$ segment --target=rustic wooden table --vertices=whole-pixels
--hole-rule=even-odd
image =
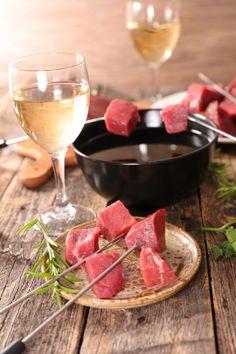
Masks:
[[[223,354],[236,352],[236,312],[235,308],[236,288],[236,262],[229,259],[215,261],[212,255],[212,246],[225,238],[221,235],[202,232],[202,225],[221,225],[228,220],[235,217],[236,211],[235,199],[229,202],[221,202],[216,195],[217,184],[209,174],[201,187],[194,195],[167,208],[167,220],[189,232],[198,242],[202,252],[202,261],[198,273],[186,288],[167,300],[141,308],[125,310],[103,310],[73,305],[32,339],[27,346],[29,353],[55,353],[70,354],[79,352],[85,354],[145,353],[152,354],[189,353]],[[52,179],[39,189],[33,190],[26,189],[18,180],[18,171],[30,161],[19,156],[10,147],[1,150],[0,161],[1,182],[0,187],[0,242],[2,247],[19,242],[16,237],[17,228],[35,216],[39,211],[52,204],[55,197],[54,181]],[[24,337],[57,309],[57,305],[48,293],[33,297],[0,317],[0,350],[15,339]],[[33,261],[20,259],[0,253],[0,307],[5,305],[40,284],[40,280],[25,277],[25,273]],[[69,195],[73,201],[81,202],[97,211],[106,206],[106,201],[95,193],[86,183],[79,168],[66,170],[66,178]],[[8,104],[1,104],[1,136],[11,136],[18,130],[12,110]],[[236,170],[236,153],[235,146],[222,148],[220,159],[230,165],[232,170]],[[24,245],[25,249],[32,240],[27,238]]]
[[[221,235],[202,233],[202,225],[219,225],[236,216],[236,201],[222,202],[217,198],[215,181],[209,175],[197,193],[186,199],[167,208],[167,221],[187,230],[199,243],[202,253],[202,261],[197,275],[186,288],[176,295],[157,304],[132,310],[100,310],[74,305],[32,339],[27,345],[29,353],[102,354],[144,353],[151,354],[236,353],[236,263],[230,260],[215,261],[212,256],[212,246],[225,238]],[[0,1],[0,32],[1,36],[0,85],[0,137],[13,137],[23,134],[15,121],[6,91],[8,62],[19,56],[41,51],[82,51],[87,59],[92,84],[101,83],[131,96],[140,88],[148,84],[149,80],[147,67],[133,49],[124,24],[125,0],[51,1],[41,0],[31,2],[22,0]],[[189,83],[196,80],[198,71],[202,71],[218,82],[228,83],[235,74],[235,25],[236,11],[235,0],[191,0],[182,0],[182,35],[173,56],[161,69],[161,83],[164,94],[186,89]],[[18,171],[30,161],[15,154],[12,148],[6,148],[0,152],[0,243],[1,247],[20,242],[15,237],[17,228],[35,216],[37,212],[52,204],[55,197],[54,183],[52,179],[38,190],[29,190],[22,186],[18,179]],[[34,297],[0,317],[0,350],[14,339],[24,337],[58,308],[49,294],[42,294]],[[25,272],[31,265],[31,261],[16,259],[7,254],[0,254],[0,308],[38,285],[41,281],[25,277]],[[71,198],[98,211],[106,206],[106,201],[94,193],[84,179],[78,168],[66,170],[68,193]],[[234,146],[224,148],[220,158],[236,171],[236,150]],[[28,237],[23,247],[27,248],[30,241]]]

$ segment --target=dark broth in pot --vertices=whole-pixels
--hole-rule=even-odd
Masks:
[[[133,145],[121,146],[99,151],[90,155],[93,158],[98,160],[118,162],[135,163],[149,162],[152,161],[167,159],[183,155],[184,154],[189,153],[197,149],[197,148],[193,146],[172,144],[154,144],[139,144]]]

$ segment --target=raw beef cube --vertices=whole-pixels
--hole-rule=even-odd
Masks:
[[[127,101],[120,99],[115,99],[111,101],[111,102],[106,111],[104,115],[105,117],[105,124],[108,131],[116,135],[129,136],[131,132],[135,129],[137,123],[141,121],[140,114],[139,116],[138,108],[133,104]]]
[[[228,116],[221,115],[219,118],[219,128],[224,131],[234,136],[236,136],[236,122],[233,120],[227,117]]]
[[[103,299],[107,299],[111,298],[119,292],[124,289],[124,275],[122,265],[123,264],[119,263],[106,275],[93,286],[93,290],[97,297]],[[85,271],[87,275],[88,282],[94,281],[93,280],[120,257],[120,254],[116,252],[112,252],[110,253],[103,253],[97,254],[88,258],[85,263]]]
[[[176,104],[167,106],[166,108],[161,111],[161,115],[167,132],[171,134],[174,133],[179,133],[187,130],[188,124],[188,106],[183,103],[179,103],[181,104]]]
[[[231,93],[232,96],[236,98],[236,87],[234,88],[232,88],[230,93]]]
[[[170,266],[156,251],[149,247],[142,247],[140,257],[140,267],[143,277],[145,284],[148,288],[155,285],[168,286],[176,284],[178,282],[178,278],[173,271]]]
[[[204,111],[210,102],[217,100],[217,101],[221,101],[223,98],[222,94],[221,94],[214,89],[212,85],[206,85],[198,83],[192,83],[188,88],[187,99],[189,107],[189,111],[196,112],[200,112]]]
[[[130,229],[125,238],[125,241],[128,248],[130,248],[138,242],[136,241],[143,241],[143,247],[150,247],[154,249],[158,252],[164,251],[165,247],[165,233],[166,213],[166,209],[162,208],[149,216],[138,222]]]
[[[224,112],[220,110],[220,106],[219,102],[215,101],[211,103],[210,103],[207,108],[205,112],[205,115],[210,119],[214,121],[218,128],[226,132],[235,136],[236,136],[236,122],[224,114]]]
[[[213,101],[208,105],[206,110],[205,111],[205,115],[216,124],[219,129],[220,126],[220,121],[219,123],[220,118],[219,109],[219,102],[217,101]]]
[[[233,95],[234,95],[232,91],[236,89],[236,76],[229,84],[226,88],[227,91]]]
[[[110,100],[103,96],[97,95],[92,95],[90,98],[90,102],[88,115],[88,119],[103,117],[105,112],[111,101],[112,100]]]
[[[101,233],[99,228],[95,227],[96,228],[82,229],[73,229],[69,231],[66,238],[65,247],[65,257],[68,264],[73,265],[82,259],[88,256],[94,252],[98,249],[98,240]]]
[[[129,211],[122,202],[118,200],[98,213],[97,217],[96,226],[100,228],[103,236],[109,241],[121,235],[122,234],[126,234],[131,227],[137,222],[135,218],[131,215]]]
[[[219,108],[220,114],[227,117],[231,119],[236,119],[236,103],[232,102],[232,101],[226,98],[220,103]]]

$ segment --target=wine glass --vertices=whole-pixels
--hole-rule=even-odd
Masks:
[[[79,205],[72,205],[69,200],[66,194],[65,183],[65,170],[64,161],[66,152],[69,145],[77,138],[83,127],[87,117],[90,95],[90,91],[87,70],[85,60],[83,56],[79,54],[67,53],[42,53],[28,56],[14,60],[10,63],[9,70],[9,80],[10,92],[14,108],[18,121],[26,134],[40,146],[48,152],[51,157],[57,190],[55,205],[51,207],[40,215],[41,220],[45,223],[51,235],[56,235],[77,224],[85,222],[95,217],[95,213],[89,208]]]
[[[134,0],[127,2],[126,13],[126,26],[130,33],[131,38],[136,49],[145,61],[149,64],[151,77],[150,87],[145,93],[141,94],[142,98],[150,101],[154,101],[161,97],[158,81],[159,66],[170,58],[179,38],[181,27],[179,16],[180,0]]]

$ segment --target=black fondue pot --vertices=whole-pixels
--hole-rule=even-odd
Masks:
[[[167,206],[195,192],[205,178],[212,153],[217,137],[216,133],[193,122],[189,122],[187,132],[175,134],[168,134],[165,129],[158,109],[139,110],[141,117],[141,122],[131,134],[127,137],[118,136],[107,132],[103,117],[87,121],[81,133],[73,145],[79,164],[88,183],[96,192],[110,201],[120,199],[127,207],[146,208],[158,208]],[[198,113],[197,118],[203,120],[215,128],[214,123]],[[141,160],[129,154],[132,149],[141,156]],[[104,150],[108,151],[107,156]],[[122,149],[122,154],[118,155]]]

